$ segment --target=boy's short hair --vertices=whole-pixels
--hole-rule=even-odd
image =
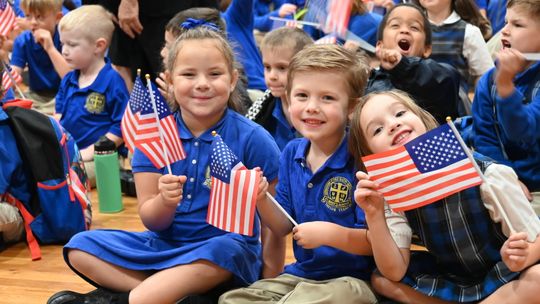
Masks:
[[[350,106],[354,106],[358,100],[364,93],[370,69],[367,58],[361,56],[356,53],[341,46],[332,44],[314,44],[305,47],[294,56],[289,66],[287,85],[287,94],[290,95],[291,91],[292,83],[296,74],[300,72],[342,72],[347,83],[349,90]]]
[[[540,1],[538,0],[509,0],[507,4],[507,8],[518,7],[520,7],[532,17],[533,17],[537,20],[537,22],[540,17]]]
[[[37,12],[41,13],[50,12],[61,12],[62,8],[63,0],[21,0],[20,6],[25,13],[32,12]]]
[[[100,5],[84,5],[66,14],[60,21],[59,26],[59,31],[75,31],[80,32],[81,36],[90,40],[94,41],[100,38],[103,38],[107,40],[107,46],[110,42],[114,29],[112,14]]]
[[[263,39],[260,45],[260,49],[271,49],[283,47],[290,47],[293,51],[293,55],[297,53],[301,50],[306,46],[314,43],[313,39],[306,32],[301,29],[294,27],[282,27],[271,31],[266,34]]]
[[[400,3],[390,9],[384,16],[378,28],[377,35],[377,40],[382,42],[383,38],[383,34],[387,24],[389,16],[393,10],[399,7],[404,7],[402,6],[410,7],[416,9],[420,13],[423,18],[423,27],[425,35],[425,46],[432,46],[432,34],[431,25],[427,16],[423,9],[419,6],[413,3]],[[536,1],[532,0],[530,1]]]
[[[188,9],[179,12],[172,18],[171,18],[165,28],[165,30],[171,33],[174,37],[178,37],[186,30],[180,25],[184,22],[189,18],[201,20],[215,24],[220,30],[222,35],[226,36],[226,25],[218,10],[213,8],[203,7],[196,7]]]

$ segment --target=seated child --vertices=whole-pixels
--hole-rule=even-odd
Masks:
[[[175,115],[182,142],[188,158],[171,164],[172,174],[167,173],[167,168],[156,169],[149,158],[136,148],[132,164],[138,197],[140,218],[148,230],[143,232],[132,232],[117,230],[94,230],[76,234],[64,248],[64,256],[68,265],[89,282],[100,287],[97,291],[83,294],[67,291],[57,293],[49,299],[49,304],[70,303],[173,303],[189,295],[200,294],[223,284],[246,286],[259,278],[262,264],[258,217],[255,221],[253,237],[222,231],[206,222],[211,189],[210,156],[212,149],[213,131],[217,132],[247,168],[260,168],[264,175],[259,186],[259,200],[264,197],[269,182],[273,185],[277,176],[279,151],[268,132],[234,111],[239,101],[231,95],[237,81],[238,73],[234,68],[234,57],[228,42],[211,28],[199,26],[185,31],[171,47],[167,63],[168,81],[179,108]]]
[[[359,181],[354,194],[357,204],[364,210],[369,230],[367,236],[370,241],[379,273],[373,275],[372,282],[374,289],[386,297],[401,303],[439,303],[443,301],[475,303],[485,299],[487,303],[539,303],[540,299],[536,296],[539,285],[540,265],[536,265],[540,258],[540,221],[532,209],[519,186],[517,177],[511,168],[497,164],[482,156],[475,154],[475,160],[483,172],[485,180],[481,185],[472,187],[446,197],[436,202],[403,212],[395,212],[389,208],[377,182],[372,181],[367,173],[360,171],[356,175]],[[352,114],[350,147],[355,159],[374,153],[379,153],[400,147],[437,126],[436,120],[403,92],[390,91],[369,94],[363,98]],[[411,234],[417,235],[428,250],[410,253]]]
[[[262,125],[274,138],[280,149],[283,150],[287,143],[291,140],[299,136],[296,131],[291,125],[288,110],[288,106],[286,91],[288,67],[293,56],[306,46],[314,42],[305,32],[297,28],[283,27],[274,30],[266,34],[262,41],[260,47],[263,59],[264,71],[266,85],[268,89],[263,97],[256,100],[249,109],[246,117]]]
[[[85,5],[72,11],[62,18],[59,24],[60,37],[63,45],[62,54],[67,62],[73,70],[63,78],[56,98],[56,115],[62,125],[75,139],[79,148],[92,185],[95,185],[95,173],[93,169],[94,144],[103,135],[115,143],[118,148],[123,142],[120,124],[129,96],[126,86],[121,77],[112,67],[109,60],[105,55],[114,27],[111,15],[103,7],[96,5]]]
[[[507,8],[506,25],[501,31],[501,40],[503,48],[497,55],[497,67],[488,72],[480,79],[475,94],[472,109],[473,116],[474,144],[477,151],[493,159],[514,169],[520,179],[525,185],[528,192],[535,192],[533,204],[536,212],[540,214],[540,165],[540,134],[538,130],[540,126],[540,90],[540,62],[526,60],[522,54],[540,52],[540,2],[533,0],[509,0]]]
[[[29,91],[25,93],[25,97],[34,101],[33,108],[45,114],[54,114],[54,98],[58,90],[61,79],[71,70],[61,53],[61,44],[57,28],[57,24],[62,16],[62,0],[21,0],[21,7],[24,11],[31,27],[30,30],[25,31],[15,38],[11,60],[11,64],[14,70],[20,74],[22,74],[23,69],[28,68],[29,81]]]
[[[305,137],[292,140],[281,154],[276,199],[282,207],[299,224],[295,227],[274,204],[268,200],[257,201],[258,211],[263,221],[276,233],[286,235],[292,231],[295,262],[285,267],[285,272],[276,278],[257,281],[248,287],[227,292],[220,297],[219,303],[315,303],[323,299],[325,303],[377,303],[376,299],[367,282],[373,270],[373,261],[371,257],[371,249],[366,239],[367,229],[362,211],[351,201],[356,166],[347,148],[347,127],[349,114],[363,93],[369,69],[368,65],[349,50],[337,45],[309,45],[296,54],[289,65],[288,90],[291,124]]]
[[[376,55],[380,61],[380,69],[373,70],[370,76],[366,92],[383,91],[394,89],[400,89],[410,94],[419,105],[433,115],[439,123],[444,123],[447,116],[456,117],[465,115],[458,110],[461,106],[459,94],[460,75],[455,69],[448,65],[427,58],[431,53],[431,30],[429,22],[426,16],[418,6],[408,3],[403,3],[395,6],[384,16],[379,28]]]

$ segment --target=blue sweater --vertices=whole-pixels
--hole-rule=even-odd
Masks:
[[[472,107],[472,111],[474,119],[473,129],[475,133],[474,145],[478,152],[492,158],[500,163],[510,166],[515,170],[520,180],[532,191],[540,191],[540,62],[536,62],[530,67],[515,77],[514,82],[516,89],[508,98],[502,98],[492,91],[493,78],[496,70],[492,69],[481,78],[478,82]],[[504,152],[499,143],[497,129],[499,133]],[[496,110],[496,118],[494,114],[494,105]],[[498,129],[494,127],[498,122]]]

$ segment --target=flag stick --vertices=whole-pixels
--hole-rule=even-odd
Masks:
[[[298,224],[283,208],[272,195],[268,192],[266,192],[267,197],[271,200],[278,209],[289,219],[294,226],[298,226]]]
[[[523,53],[523,57],[524,56],[526,60],[533,61],[540,61],[540,53]]]
[[[159,135],[162,146],[164,152],[165,160],[167,168],[169,174],[172,174],[172,172],[169,160],[169,155],[163,136],[163,131],[161,125],[160,126],[157,108],[154,96],[154,92],[151,85],[150,77],[149,73],[145,75],[147,81],[147,85],[151,101],[153,108]]]
[[[516,231],[513,226],[506,213],[502,205],[493,191],[490,184],[488,183],[473,157],[472,154],[467,146],[464,142],[459,133],[452,122],[450,117],[447,117],[447,121],[456,138],[462,147],[470,161],[471,161],[475,169],[486,186],[489,193],[493,198],[495,204],[499,206],[499,209],[504,220],[507,224],[510,230],[510,233],[515,233]]]
[[[318,28],[320,28],[320,24],[318,23],[306,21],[295,20],[283,18],[271,16],[269,17],[271,20],[287,22],[291,22],[291,21],[301,25],[307,25],[312,26]]]
[[[9,69],[8,68],[6,63],[2,60],[1,62],[4,69],[4,70],[12,82],[12,84],[17,90],[22,99],[26,99],[25,95],[23,93],[17,84],[17,83],[13,77]]]

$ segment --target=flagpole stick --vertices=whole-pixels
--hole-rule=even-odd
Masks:
[[[318,28],[320,28],[320,24],[319,23],[304,21],[295,20],[283,18],[271,16],[269,17],[271,20],[278,21],[288,22],[292,21],[299,24],[303,25],[307,25],[312,26]]]
[[[169,174],[172,174],[172,172],[169,160],[169,155],[163,136],[163,131],[159,121],[158,113],[153,91],[151,86],[150,75],[146,73],[145,77],[147,81],[147,85],[151,101],[153,107],[154,115],[158,129],[158,134],[159,132],[160,139],[165,156],[165,160],[167,168]]]
[[[464,142],[459,133],[452,122],[450,117],[447,117],[447,122],[454,134],[456,138],[462,147],[470,161],[471,161],[475,169],[486,186],[487,190],[493,199],[495,204],[499,206],[503,219],[507,224],[510,230],[510,233],[515,233],[516,231],[513,226],[506,213],[502,205],[493,191],[490,184],[487,181],[483,173],[478,166],[471,153],[468,147]]]
[[[22,99],[26,99],[25,95],[23,93],[17,84],[17,83],[10,72],[6,64],[2,59],[1,61],[2,65],[4,69],[4,70],[12,82],[13,85],[17,90]]]
[[[268,192],[266,192],[267,197],[271,200],[278,209],[289,219],[294,226],[298,226],[298,224],[283,208],[272,195]]]

